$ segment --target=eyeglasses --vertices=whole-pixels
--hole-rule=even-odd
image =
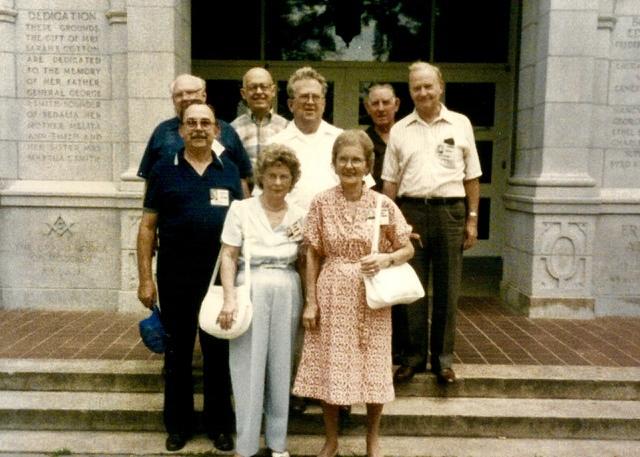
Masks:
[[[356,157],[346,157],[338,156],[336,160],[336,161],[339,166],[345,166],[350,165],[354,167],[358,167],[363,165],[366,161],[364,159]]]
[[[307,94],[296,94],[294,98],[305,102],[310,100],[311,101],[315,103],[316,103],[324,99],[324,96],[317,94],[309,93],[305,93]]]
[[[184,124],[190,129],[194,129],[198,127],[199,126],[203,129],[207,130],[211,128],[214,124],[214,122],[209,119],[204,118],[204,119],[197,120],[192,118],[189,118],[184,121]]]
[[[244,87],[250,92],[257,92],[259,88],[261,91],[265,92],[269,90],[273,87],[273,84],[267,84],[261,83],[263,84],[249,84]]]

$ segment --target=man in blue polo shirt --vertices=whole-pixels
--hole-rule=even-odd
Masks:
[[[171,84],[172,99],[176,113],[176,117],[161,122],[154,130],[150,138],[139,166],[137,175],[147,180],[153,166],[159,158],[165,155],[173,156],[184,146],[183,141],[178,132],[181,114],[191,103],[206,103],[206,82],[201,78],[188,74],[181,74]],[[244,195],[249,196],[248,178],[252,175],[251,161],[237,133],[230,124],[218,119],[219,135],[218,140],[213,141],[213,146],[219,154],[222,150],[238,168],[242,182]]]
[[[143,215],[140,223],[137,244],[139,278],[138,299],[150,309],[159,297],[161,305],[161,318],[167,334],[165,363],[164,421],[168,436],[166,443],[167,450],[176,451],[184,447],[194,430],[192,358],[198,323],[199,308],[208,288],[219,249],[222,226],[229,206],[233,200],[243,198],[238,170],[226,155],[219,156],[210,148],[218,130],[213,111],[207,104],[191,104],[184,110],[179,132],[186,146],[173,157],[164,155],[154,166],[148,176]],[[201,331],[199,335],[203,358],[204,428],[220,451],[230,451],[233,447],[234,414],[232,409],[228,357],[228,344]],[[153,280],[152,260],[156,230],[160,240],[157,261],[157,290]]]

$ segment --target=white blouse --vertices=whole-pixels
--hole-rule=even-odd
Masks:
[[[301,208],[290,202],[282,222],[273,229],[258,197],[253,197],[248,199],[233,201],[229,209],[225,220],[221,237],[222,242],[230,246],[241,247],[245,238],[250,239],[251,249],[251,266],[269,265],[276,267],[285,267],[294,263],[297,257],[299,244],[302,240],[302,229],[305,212]],[[243,233],[243,221],[246,229],[247,233]],[[240,255],[240,265],[244,261]]]

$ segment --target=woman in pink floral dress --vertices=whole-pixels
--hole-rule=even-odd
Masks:
[[[305,242],[307,246],[306,292],[303,323],[306,330],[301,359],[294,386],[294,395],[322,400],[326,440],[319,457],[333,457],[338,451],[338,414],[340,405],[365,403],[367,408],[367,456],[378,456],[380,452],[378,433],[383,404],[394,399],[391,353],[391,325],[390,308],[371,310],[366,303],[363,275],[373,275],[382,268],[405,262],[413,256],[413,248],[409,240],[411,230],[397,206],[387,197],[383,197],[379,254],[371,254],[371,242],[377,193],[363,185],[363,177],[370,172],[373,164],[373,144],[366,134],[359,130],[347,130],[337,137],[333,148],[332,161],[341,185],[317,195],[311,205],[305,226]]]

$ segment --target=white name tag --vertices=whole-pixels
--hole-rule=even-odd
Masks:
[[[389,225],[389,213],[388,209],[385,208],[381,208],[380,225]]]
[[[386,208],[381,208],[380,219],[380,225],[388,225],[389,223],[389,210]],[[367,219],[367,224],[372,225],[375,219],[375,209],[370,209],[368,212]]]
[[[287,230],[287,237],[292,241],[298,241],[302,240],[303,236],[303,231],[302,222],[303,221],[299,220],[289,226]]]
[[[210,204],[213,206],[229,206],[229,189],[210,189]]]

